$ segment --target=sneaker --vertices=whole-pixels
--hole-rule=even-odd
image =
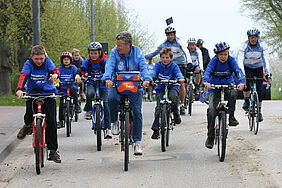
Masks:
[[[185,115],[186,111],[186,109],[184,105],[181,105],[180,108],[180,113],[181,115]]]
[[[175,113],[174,115],[174,119],[176,124],[180,124],[181,122],[181,118],[179,114],[180,113]]]
[[[118,135],[119,133],[119,122],[117,121],[113,123],[112,122],[112,127],[111,128],[113,136],[114,135]]]
[[[261,111],[259,114],[259,122],[262,122],[263,121],[263,117]]]
[[[212,149],[214,144],[214,138],[208,137],[206,140],[205,145],[208,149]]]
[[[93,112],[91,111],[87,111],[85,114],[84,118],[87,120],[91,120],[92,118],[91,113]]]
[[[63,127],[63,121],[59,121],[58,123],[57,121],[57,129],[59,129]]]
[[[237,126],[239,123],[234,116],[229,116],[229,126]]]
[[[32,134],[32,127],[27,125],[24,125],[20,130],[17,135],[18,140],[19,139],[21,139],[25,138],[26,135],[28,135]]]
[[[152,133],[151,139],[159,139],[159,130],[153,130],[153,135]]]
[[[75,112],[80,113],[82,112],[80,105],[76,105],[75,108]]]
[[[249,109],[250,104],[249,100],[245,100],[245,101],[242,107],[245,111],[248,111]]]
[[[104,139],[112,139],[112,133],[110,129],[106,129],[104,133],[105,133],[104,136],[105,134]]]
[[[51,151],[49,154],[49,156],[48,160],[52,160],[56,163],[61,163],[60,155],[59,155],[57,151],[53,152],[55,151]]]
[[[135,143],[133,144],[134,154],[135,155],[142,155],[142,149],[141,144]]]

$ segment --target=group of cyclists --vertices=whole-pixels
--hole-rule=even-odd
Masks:
[[[208,51],[203,45],[203,39],[189,38],[185,46],[177,36],[175,28],[168,26],[165,30],[166,40],[151,53],[145,55],[139,47],[133,45],[133,38],[130,32],[120,32],[116,37],[116,46],[112,49],[108,59],[102,49],[102,45],[98,42],[91,42],[88,46],[88,57],[83,60],[78,49],[74,49],[72,53],[63,51],[60,58],[61,64],[57,69],[42,45],[37,45],[32,48],[30,57],[23,66],[16,93],[18,98],[22,98],[25,90],[27,94],[34,93],[56,93],[57,91],[53,81],[59,78],[61,82],[77,82],[80,87],[79,93],[77,85],[71,86],[70,92],[74,99],[75,111],[81,114],[81,108],[78,99],[78,92],[86,102],[84,109],[85,113],[84,117],[88,120],[92,120],[92,101],[95,94],[94,86],[91,81],[86,83],[86,97],[82,78],[89,76],[93,77],[93,73],[100,73],[101,77],[100,88],[100,95],[103,100],[104,116],[105,139],[111,139],[113,135],[119,135],[119,128],[118,114],[121,97],[113,87],[117,72],[139,71],[142,82],[142,86],[133,94],[129,96],[132,107],[133,117],[133,149],[135,155],[142,155],[142,149],[141,145],[143,121],[142,114],[142,102],[143,88],[148,88],[155,79],[164,80],[178,80],[180,85],[173,85],[169,87],[169,98],[172,102],[172,109],[176,125],[181,123],[181,115],[185,115],[186,111],[185,100],[188,80],[186,72],[191,71],[195,73],[195,95],[199,95],[200,85],[204,85],[209,91],[209,106],[207,110],[207,138],[205,144],[207,148],[212,149],[214,142],[214,130],[216,107],[219,101],[219,91],[211,89],[211,84],[236,84],[238,90],[244,90],[244,101],[243,109],[248,110],[250,104],[249,99],[250,91],[249,82],[245,82],[245,77],[249,78],[254,75],[259,78],[263,78],[263,69],[267,78],[270,74],[269,67],[269,53],[265,42],[260,39],[260,32],[256,27],[247,31],[248,40],[243,43],[238,56],[238,63],[229,53],[230,46],[225,42],[216,43],[214,50],[215,55],[211,60]],[[47,147],[50,151],[49,159],[57,163],[61,162],[60,156],[57,151],[58,147],[57,138],[57,128],[62,128],[62,104],[59,108],[59,121],[56,123],[56,99],[48,99],[43,106],[43,111],[46,115],[46,139]],[[24,125],[16,136],[22,140],[27,134],[31,134],[31,127],[33,116],[33,104],[30,99],[26,104],[26,110],[24,118]],[[158,84],[156,88],[156,99],[155,118],[152,124],[153,133],[151,139],[159,139],[159,116],[160,112],[159,101],[164,93],[164,88]],[[237,126],[239,123],[234,116],[237,93],[236,89],[226,93],[228,99],[229,121],[229,126]],[[259,95],[259,106],[261,107],[262,98],[261,81],[258,81],[257,87]],[[161,60],[154,65],[152,59],[155,55],[160,55]],[[58,90],[65,92],[66,88],[62,87]],[[260,121],[264,120],[260,111]]]

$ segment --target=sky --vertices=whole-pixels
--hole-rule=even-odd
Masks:
[[[222,41],[229,43],[232,51],[238,51],[240,46],[247,38],[246,31],[256,25],[253,23],[249,17],[240,14],[240,0],[128,0],[124,2],[128,9],[134,9],[134,13],[138,15],[140,23],[146,27],[148,27],[148,31],[152,31],[155,35],[157,40],[156,39],[155,47],[162,43],[166,38],[164,31],[167,26],[165,20],[168,18],[172,17],[174,22],[171,26],[176,29],[176,36],[180,38],[183,43],[187,44],[188,37],[199,39],[200,38],[204,40],[204,46],[208,49],[212,58],[214,56],[213,49],[216,43]]]

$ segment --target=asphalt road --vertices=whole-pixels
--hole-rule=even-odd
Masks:
[[[282,101],[264,101],[263,106],[264,119],[257,135],[249,131],[247,118],[241,108],[243,102],[238,100],[237,105],[236,117],[240,122],[239,126],[230,128],[227,143],[227,152],[224,162],[219,162],[216,147],[211,150],[205,148],[204,144],[206,137],[206,113],[207,105],[198,102],[194,102],[192,116],[182,116],[182,123],[176,126],[171,135],[171,144],[165,153],[160,151],[160,140],[152,140],[150,127],[152,123],[155,103],[143,103],[143,117],[144,121],[142,146],[144,150],[143,156],[136,156],[130,155],[129,172],[123,172],[123,154],[120,150],[117,135],[111,140],[103,140],[102,151],[98,152],[96,148],[96,138],[91,129],[91,122],[83,119],[83,112],[78,123],[74,123],[71,137],[66,138],[65,129],[58,130],[59,144],[59,150],[62,161],[61,165],[47,160],[40,175],[36,175],[34,161],[34,154],[31,146],[32,136],[25,138],[0,165],[0,187],[16,188],[25,187],[100,187],[106,188],[111,187],[119,188],[130,187],[148,187],[152,188],[175,187],[206,187],[227,188],[250,187],[275,188],[282,187],[282,152],[281,148],[282,138]]]

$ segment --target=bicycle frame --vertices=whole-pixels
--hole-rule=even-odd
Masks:
[[[40,136],[40,140],[42,140],[42,142],[39,146],[42,148],[46,147],[45,146],[45,140],[44,135],[46,127],[46,121],[45,123],[46,114],[42,114],[42,104],[44,103],[43,100],[39,100],[38,102],[37,100],[37,113],[33,114],[34,119],[32,124],[33,126],[33,135],[34,137],[33,142],[33,146],[35,149],[36,131],[36,125],[37,119],[41,119],[42,121],[42,134]],[[41,137],[42,135],[42,139]]]

